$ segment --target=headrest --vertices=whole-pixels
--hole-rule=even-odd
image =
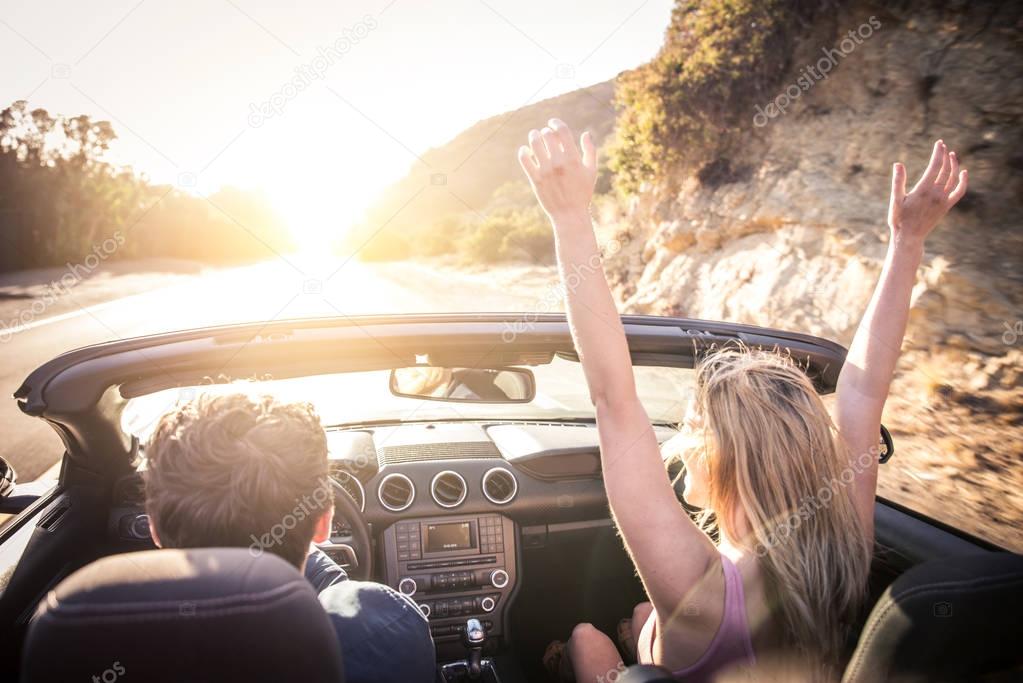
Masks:
[[[310,585],[296,568],[270,553],[253,554],[241,547],[180,550],[157,550],[108,556],[84,567],[65,579],[41,601],[30,626],[23,654],[22,680],[28,683],[45,681],[96,680],[112,683],[116,680],[217,682],[237,680],[251,682],[295,680],[337,683],[343,680],[341,653],[333,627]]]
[[[1019,627],[1023,606],[1023,556],[1009,553],[985,553],[926,562],[904,573],[885,592],[873,608],[843,679],[846,683],[884,681],[977,680],[990,673],[1017,669],[1023,665],[1023,632]]]

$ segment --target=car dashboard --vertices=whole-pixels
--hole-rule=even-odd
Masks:
[[[508,635],[509,613],[522,579],[521,550],[544,545],[549,535],[590,525],[610,525],[601,475],[597,431],[593,423],[551,422],[427,422],[333,428],[327,431],[331,475],[354,498],[372,532],[376,564],[374,579],[387,584],[413,599],[428,618],[440,654],[446,644],[455,653],[466,619],[473,617],[485,623],[491,642],[499,643]],[[151,544],[148,521],[142,508],[143,494],[140,475],[118,481],[109,525],[111,534],[122,544]],[[319,546],[338,563],[351,569],[357,561],[346,521],[336,517],[330,541]],[[668,426],[653,427],[660,443],[676,432]]]

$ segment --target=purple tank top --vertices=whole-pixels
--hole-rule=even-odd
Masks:
[[[713,681],[715,676],[727,668],[738,665],[753,666],[756,662],[746,615],[744,593],[741,575],[733,563],[725,556],[721,555],[722,566],[725,580],[725,599],[723,619],[713,639],[701,657],[693,664],[681,670],[673,672],[673,676],[688,683],[700,683]],[[652,662],[652,652],[646,652],[648,662]]]

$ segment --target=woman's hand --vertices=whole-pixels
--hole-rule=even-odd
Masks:
[[[934,146],[929,165],[910,193],[906,194],[906,169],[902,163],[894,163],[888,221],[893,237],[893,243],[903,243],[919,246],[942,218],[965,194],[967,187],[967,170],[959,170],[959,162],[955,152],[950,152],[942,140],[938,140]]]
[[[529,145],[520,147],[518,158],[542,207],[557,227],[558,222],[578,218],[588,218],[588,208],[593,194],[597,173],[596,150],[589,131],[583,134],[578,147],[571,129],[559,119],[551,119],[542,131],[530,130],[528,137]]]

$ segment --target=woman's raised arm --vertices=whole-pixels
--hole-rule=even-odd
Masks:
[[[519,149],[519,159],[539,201],[554,226],[557,259],[567,297],[566,306],[570,328],[596,411],[604,481],[609,504],[650,597],[659,610],[673,610],[681,596],[704,574],[716,553],[710,541],[692,522],[681,508],[670,485],[650,421],[637,395],[626,335],[603,272],[589,211],[597,171],[596,150],[588,132],[580,138],[581,152],[569,127],[554,118],[546,129],[529,133],[529,145]]]
[[[886,259],[878,283],[854,337],[838,381],[836,415],[837,426],[851,452],[852,466],[857,475],[854,496],[865,529],[872,537],[874,504],[877,479],[877,453],[881,416],[899,356],[906,328],[911,295],[922,256],[925,239],[943,217],[966,194],[967,172],[959,169],[958,158],[940,140],[935,143],[929,165],[910,193],[906,193],[906,168],[900,163],[894,164],[888,221],[891,233]],[[870,455],[869,464],[865,469],[858,465],[859,457]]]

